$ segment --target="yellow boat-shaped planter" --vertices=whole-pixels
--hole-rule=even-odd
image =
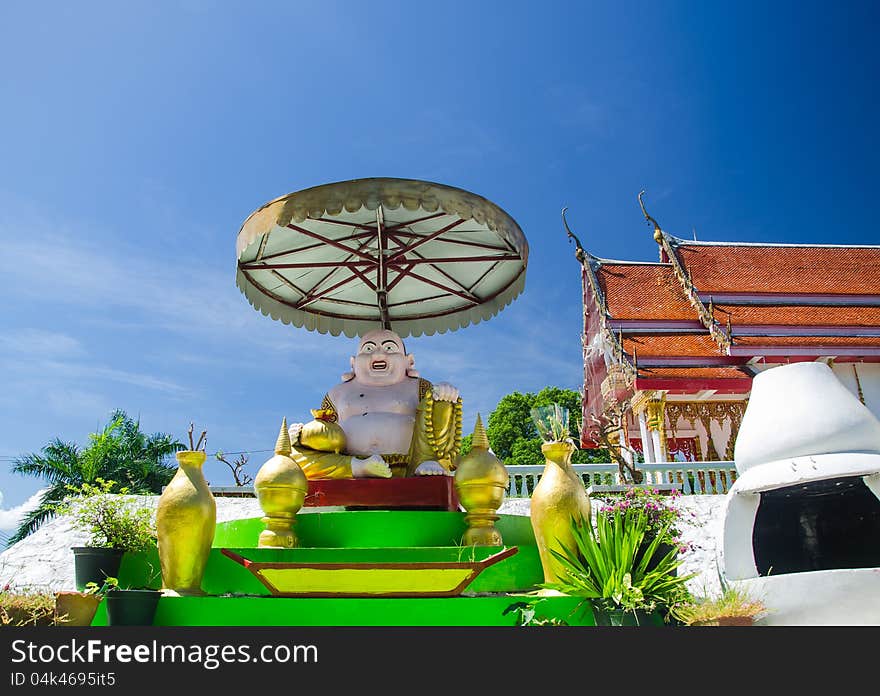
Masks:
[[[516,554],[519,547],[472,547],[356,548],[237,549],[222,548],[222,553],[251,572],[273,595],[288,597],[452,597],[460,595],[483,570]]]

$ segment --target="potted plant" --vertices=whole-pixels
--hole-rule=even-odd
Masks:
[[[750,626],[767,612],[766,606],[758,599],[751,597],[745,590],[729,585],[724,587],[719,595],[696,598],[691,598],[672,608],[671,615],[680,623],[687,626]]]
[[[115,578],[107,578],[104,585],[100,586],[94,582],[88,582],[82,591],[60,591],[55,593],[55,602],[54,617],[56,625],[79,626],[90,626],[103,596],[103,590],[111,579],[115,582]]]
[[[74,555],[76,588],[82,592],[91,581],[101,587],[106,577],[118,577],[123,553],[146,551],[156,547],[156,532],[151,509],[126,498],[129,489],[122,487],[113,492],[115,485],[113,481],[97,478],[94,484],[85,483],[77,487],[69,486],[72,495],[55,508],[58,513],[70,515],[74,528],[88,533],[86,546],[72,547]]]
[[[114,578],[108,578],[103,590],[106,601],[107,619],[107,624],[111,626],[125,625],[130,626],[147,626],[152,625],[161,594],[159,590],[147,587],[120,587],[118,581]]]
[[[541,586],[570,595],[582,597],[591,603],[597,625],[657,625],[665,620],[671,607],[681,603],[688,595],[685,583],[696,575],[679,576],[674,572],[680,564],[676,548],[660,556],[658,552],[664,534],[657,534],[647,545],[643,546],[648,527],[648,518],[641,509],[627,509],[615,515],[597,515],[594,522],[573,522],[571,526],[576,545],[572,547],[562,544],[562,551],[550,550],[562,569],[557,581]]]

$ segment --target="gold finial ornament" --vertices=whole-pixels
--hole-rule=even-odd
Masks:
[[[505,466],[490,450],[488,438],[479,414],[477,414],[470,452],[461,458],[457,467],[454,479],[457,495],[466,512],[465,520],[468,526],[462,538],[462,546],[499,546],[503,544],[501,534],[494,526],[499,517],[497,511],[502,502],[509,483],[509,476]]]
[[[292,448],[285,416],[283,420],[275,448],[275,455],[265,462],[256,475],[254,486],[260,505],[265,515],[262,520],[267,527],[259,536],[258,546],[262,548],[294,548],[299,544],[293,529],[296,515],[303,505],[308,487],[306,476],[300,466],[291,458]]]
[[[638,195],[638,200],[643,214],[648,222],[654,226],[654,239],[658,244],[662,242],[663,234],[660,225],[647,211],[642,198],[646,191],[642,190]]]

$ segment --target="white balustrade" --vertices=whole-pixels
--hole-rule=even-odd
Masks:
[[[681,492],[686,495],[709,494],[726,494],[736,477],[736,470],[733,461],[718,461],[714,462],[670,462],[646,464],[636,464],[636,468],[644,474],[643,484],[671,484],[680,486]],[[513,498],[530,497],[544,470],[544,465],[509,465],[507,468],[510,479],[507,496]],[[617,465],[610,463],[599,464],[573,464],[572,467],[587,487],[594,486],[624,485]]]
[[[684,495],[726,494],[736,478],[736,470],[733,461],[718,461],[714,462],[689,462],[637,463],[636,468],[644,474],[643,484],[677,485]],[[530,497],[544,470],[544,465],[508,465],[507,469],[509,476],[507,498],[526,498]],[[624,484],[617,465],[612,463],[574,464],[571,466],[587,488],[594,486],[618,486]],[[212,493],[216,496],[254,497],[253,486],[211,486]]]

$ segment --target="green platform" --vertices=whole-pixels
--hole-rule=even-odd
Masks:
[[[484,569],[457,597],[408,597],[404,598],[364,597],[327,598],[276,597],[247,569],[221,553],[223,547],[245,556],[289,560],[306,559],[332,563],[340,559],[397,562],[413,559],[470,557],[471,549],[458,545],[465,528],[464,513],[432,511],[330,511],[299,515],[295,530],[303,547],[295,550],[255,550],[257,538],[264,527],[259,518],[218,523],[202,586],[208,597],[162,597],[155,618],[156,625],[229,626],[446,626],[515,625],[516,615],[504,610],[523,599],[522,594],[535,590],[544,577],[529,517],[502,515],[497,524],[507,547],[518,546],[518,553]],[[536,608],[536,618],[558,619],[572,625],[595,625],[589,605],[570,597],[545,597]],[[120,586],[161,587],[157,553],[125,555],[120,572]],[[92,625],[106,625],[106,614],[103,602]]]

